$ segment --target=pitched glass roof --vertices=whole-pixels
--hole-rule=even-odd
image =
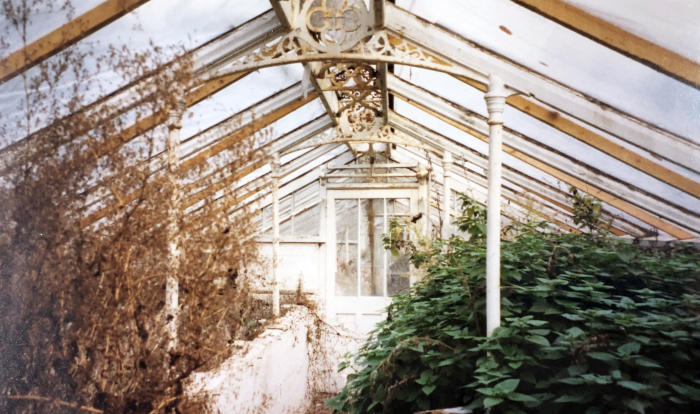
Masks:
[[[679,226],[700,234],[700,168],[692,164],[693,154],[700,154],[700,89],[623,54],[534,11],[507,0],[456,0],[452,1],[396,0],[395,5],[430,23],[426,30],[446,30],[458,36],[463,48],[489,54],[523,72],[538,74],[532,82],[542,82],[542,88],[563,91],[588,100],[605,116],[578,116],[575,104],[566,113],[540,96],[525,98],[581,129],[628,151],[623,157],[620,153],[593,146],[552,123],[547,123],[524,110],[509,106],[505,110],[505,127],[517,135],[513,142],[506,133],[505,144],[609,194]],[[233,44],[241,45],[248,29],[236,29],[245,23],[263,21],[262,13],[287,2],[207,0],[195,3],[182,0],[151,0],[69,47],[105,52],[110,45],[136,51],[158,46],[168,47],[168,57],[212,41],[211,55],[225,60],[246,54],[250,45],[235,51]],[[253,71],[188,109],[181,130],[186,155],[191,156],[222,137],[216,129],[235,114],[242,125],[287,105],[293,98],[319,91],[310,85],[309,72],[300,62]],[[488,115],[481,91],[448,74],[396,64],[390,65],[386,77],[420,97],[427,93],[447,108],[470,111],[452,123],[420,108],[421,102],[408,103],[389,84],[390,110],[403,117],[460,144],[482,160],[489,156],[487,143],[467,132],[470,122],[482,122]],[[623,0],[613,2],[598,0],[565,0],[571,4],[626,31],[698,62],[700,55],[700,6],[685,1]],[[336,120],[327,100],[334,92],[329,92],[264,125],[264,133],[272,142],[296,134],[312,138],[333,123],[314,132],[305,130],[320,117]],[[528,192],[528,186],[545,186],[558,198],[566,199],[570,181],[521,157],[504,154],[504,164],[513,174],[505,182],[516,194]],[[309,172],[311,156],[326,160],[339,156],[349,156],[366,146],[348,144],[318,150],[306,149],[282,156],[282,162],[295,172],[288,177],[290,183]],[[21,119],[23,82],[18,75],[0,83],[0,112],[7,126]],[[40,11],[28,34],[29,43],[66,23],[65,10]],[[86,91],[85,104],[127,84],[113,72],[101,70],[93,78],[96,88]],[[649,218],[640,217],[624,204],[606,202],[606,211],[627,222],[648,229]],[[238,182],[239,186],[259,179],[270,172],[266,164]],[[646,135],[674,140],[673,150],[660,151],[658,141],[647,143]],[[74,17],[100,4],[97,0],[76,1]],[[0,139],[0,150],[23,138],[12,130]],[[466,170],[485,176],[487,172],[481,166],[464,164],[465,174],[460,180],[470,180]],[[3,55],[21,46],[19,37],[5,36],[9,46]],[[397,148],[397,157],[415,157],[421,151]],[[218,36],[241,32],[233,43]],[[208,160],[211,171],[220,159],[216,154]],[[624,127],[610,129],[615,120],[626,123]],[[414,41],[420,45],[421,33],[410,33]],[[428,99],[426,109],[440,112]],[[562,212],[561,207],[555,203],[546,208]],[[72,79],[65,77],[64,86],[69,87]],[[649,169],[662,172],[650,176]],[[273,36],[263,43],[275,42]],[[433,53],[443,53],[433,46]]]

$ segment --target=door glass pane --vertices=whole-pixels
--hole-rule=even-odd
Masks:
[[[337,264],[335,289],[338,296],[357,296],[357,246],[358,220],[357,199],[337,199],[335,203],[336,235],[336,256]]]
[[[362,199],[360,205],[360,255],[361,265],[360,269],[361,285],[361,296],[384,296],[384,251],[381,240],[384,229],[384,203],[383,199]]]
[[[396,257],[387,251],[388,258],[387,281],[387,294],[390,296],[406,291],[410,285],[410,265],[407,257],[403,256]],[[410,216],[410,199],[387,199],[387,218],[389,221],[393,218],[398,218],[403,222],[406,216]],[[402,234],[402,237],[407,237],[407,234]]]
[[[335,199],[336,243],[336,253],[337,263],[335,292],[339,296],[391,296],[397,293],[406,291],[410,285],[410,265],[406,257],[394,257],[384,249],[382,239],[388,228],[388,221],[395,217],[404,221],[411,215],[409,198],[394,199],[376,198],[368,199]]]
[[[410,200],[407,198],[403,199],[387,199],[387,214],[389,218],[396,217],[406,216],[410,215]]]

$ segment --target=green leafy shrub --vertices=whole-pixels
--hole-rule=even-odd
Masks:
[[[601,219],[602,207],[601,203],[593,197],[581,193],[574,187],[570,187],[569,192],[572,198],[573,216],[574,223],[587,228],[589,232],[592,232],[597,226]]]
[[[560,413],[683,413],[700,412],[700,328],[698,284],[700,273],[700,252],[690,247],[650,248],[618,239],[585,235],[557,235],[526,231],[502,245],[502,325],[491,338],[485,338],[485,248],[482,237],[468,242],[455,236],[448,241],[436,241],[429,260],[422,257],[421,262],[428,263],[427,276],[408,293],[394,297],[386,320],[379,324],[355,357],[341,365],[341,369],[352,365],[359,370],[349,375],[346,387],[327,403],[337,411],[352,413],[408,413],[423,409],[465,405],[480,413],[491,406],[491,413]]]

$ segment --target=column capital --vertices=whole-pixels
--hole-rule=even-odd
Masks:
[[[506,101],[508,94],[507,90],[502,79],[496,75],[492,74],[489,77],[489,83],[487,92],[484,96],[489,114],[489,124],[503,124],[503,117],[502,115],[505,109]]]
[[[427,168],[425,166],[421,165],[419,169],[418,168],[417,177],[420,179],[427,179],[429,172]]]
[[[185,111],[187,107],[184,99],[178,99],[174,107],[172,106],[168,112],[168,117],[167,126],[169,130],[176,129],[182,129],[182,119]]]
[[[452,153],[448,151],[444,151],[442,159],[443,175],[444,176],[450,176],[452,167],[454,162]]]
[[[442,163],[443,167],[445,165],[452,164],[453,162],[453,155],[452,153],[448,151],[444,151],[443,154],[442,159]]]
[[[280,157],[278,152],[274,152],[276,153],[273,153],[270,161],[271,173],[271,178],[275,179],[279,179],[281,174],[280,171]]]

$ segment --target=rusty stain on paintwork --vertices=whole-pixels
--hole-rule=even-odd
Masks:
[[[512,35],[512,32],[505,26],[500,24],[499,29],[509,35]]]

